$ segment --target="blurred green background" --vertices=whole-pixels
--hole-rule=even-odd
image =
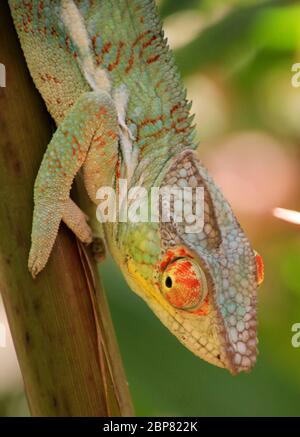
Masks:
[[[233,377],[225,371],[214,367],[193,356],[164,328],[142,301],[129,290],[116,266],[109,260],[100,266],[137,414],[148,416],[163,415],[238,416],[298,416],[300,412],[300,348],[292,348],[291,341],[293,324],[300,321],[300,227],[280,221],[272,216],[272,209],[279,206],[300,211],[299,181],[300,155],[300,88],[292,88],[292,64],[300,63],[300,2],[244,0],[160,0],[158,4],[168,38],[184,80],[196,114],[197,134],[200,141],[199,155],[231,203],[242,225],[265,262],[265,282],[259,290],[259,355],[257,364],[252,373]],[[9,338],[7,349],[0,348],[0,416],[28,415],[28,411],[12,343]],[[1,321],[5,317],[1,309]]]

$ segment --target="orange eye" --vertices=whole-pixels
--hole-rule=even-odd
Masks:
[[[194,261],[188,258],[181,258],[169,264],[162,275],[161,284],[162,293],[171,305],[178,309],[193,310],[200,306],[203,302],[207,294],[207,284],[204,272],[202,270]]]
[[[255,251],[254,250],[255,255],[257,271],[257,280],[259,286],[263,281],[264,279],[264,265],[262,257]]]

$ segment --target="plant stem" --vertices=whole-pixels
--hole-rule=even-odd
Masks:
[[[72,233],[62,225],[47,267],[33,280],[27,269],[27,260],[29,251],[33,205],[33,184],[43,153],[52,135],[52,124],[42,100],[32,82],[14,29],[7,2],[0,2],[0,62],[6,66],[6,88],[0,88],[0,226],[1,230],[0,247],[0,287],[23,378],[30,411],[35,416],[129,416],[134,413],[105,296],[97,275],[95,263],[88,250],[80,245]]]

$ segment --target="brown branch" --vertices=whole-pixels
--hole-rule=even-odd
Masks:
[[[43,153],[52,133],[50,118],[28,72],[6,2],[0,2],[0,62],[6,66],[6,88],[0,88],[0,226],[1,230],[0,247],[0,286],[24,382],[31,413],[36,416],[90,416],[133,415],[132,405],[106,300],[97,276],[94,261],[86,249],[79,246],[73,234],[62,225],[49,264],[34,282],[27,269],[27,260],[29,251],[33,203],[33,184]]]

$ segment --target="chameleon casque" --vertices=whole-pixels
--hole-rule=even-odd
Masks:
[[[262,259],[254,251],[223,195],[196,156],[190,105],[165,39],[153,0],[9,0],[15,25],[33,79],[57,125],[57,129],[46,151],[35,183],[32,243],[29,258],[29,269],[34,277],[46,266],[62,219],[84,243],[90,243],[96,230],[91,230],[85,215],[70,198],[70,190],[74,178],[80,169],[89,196],[96,205],[100,202],[95,196],[100,186],[118,187],[118,179],[126,178],[129,186],[142,186],[149,189],[153,186],[204,187],[204,228],[200,233],[186,234],[184,224],[162,221],[141,223],[119,222],[102,224],[106,244],[131,288],[140,295],[168,329],[193,353],[213,364],[227,369],[233,374],[251,369],[255,363],[257,351],[256,316],[256,294],[258,285],[262,278]]]

